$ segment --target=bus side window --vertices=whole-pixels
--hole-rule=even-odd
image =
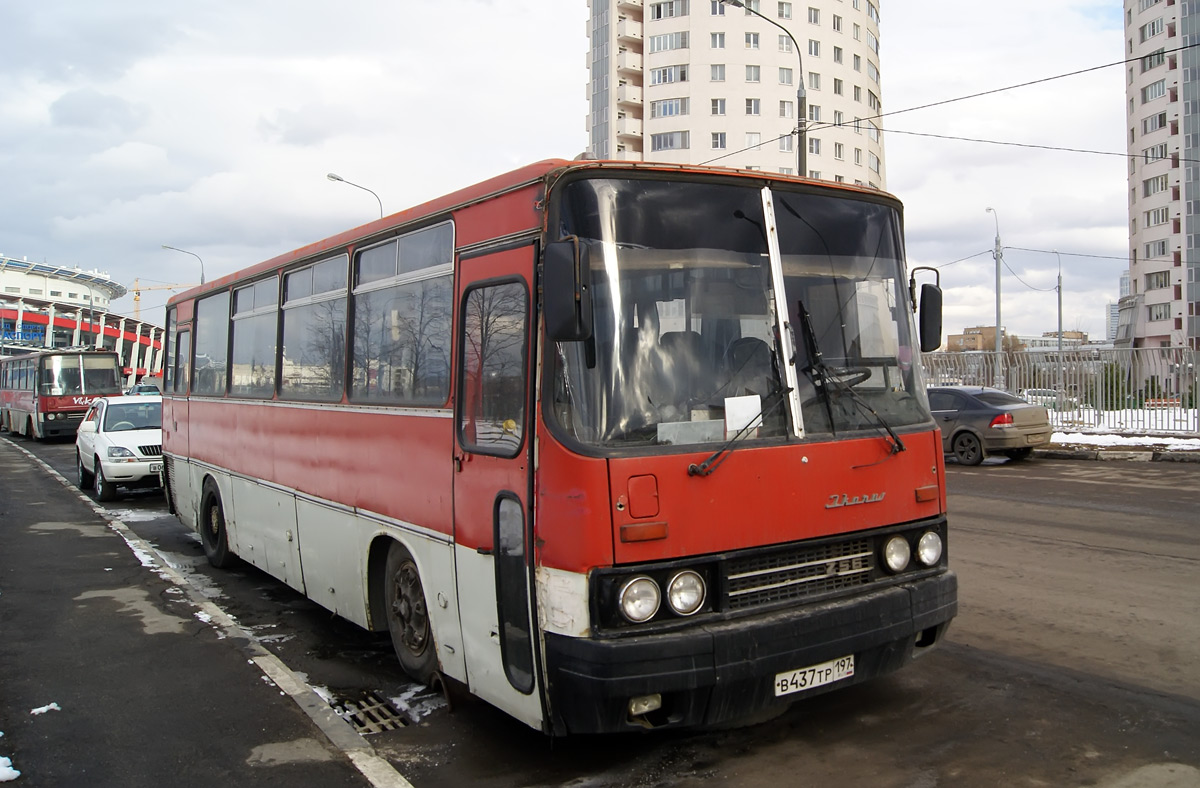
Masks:
[[[190,380],[190,362],[191,352],[190,331],[185,330],[178,333],[176,344],[176,352],[174,356],[174,392],[184,394],[188,393]]]
[[[465,295],[462,347],[462,398],[459,429],[463,446],[474,452],[512,457],[520,450],[524,428],[525,379],[528,311],[527,295],[523,284],[513,282],[473,289]]]

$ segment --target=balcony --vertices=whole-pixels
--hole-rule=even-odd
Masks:
[[[618,73],[635,74],[639,77],[643,72],[643,59],[641,54],[626,50],[622,50],[617,56],[616,61],[616,68]]]
[[[627,83],[623,83],[618,86],[616,93],[617,104],[630,106],[641,107],[643,103],[643,90],[641,86]]]
[[[642,0],[618,0],[617,7],[618,12],[634,12],[641,14],[644,10],[644,5]]]
[[[626,17],[621,17],[618,22],[616,28],[616,34],[618,42],[625,45],[632,45],[640,47],[643,41],[642,22]]]
[[[623,141],[636,140],[640,147],[640,141],[642,138],[642,118],[626,117],[618,117],[615,123],[616,136],[619,141]]]

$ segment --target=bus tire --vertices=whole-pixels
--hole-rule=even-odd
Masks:
[[[227,568],[233,564],[235,556],[230,550],[228,544],[226,522],[223,511],[223,506],[219,492],[213,482],[209,481],[205,483],[202,497],[199,523],[203,548],[208,561],[214,568]]]
[[[92,474],[86,469],[78,450],[76,451],[77,463],[77,485],[80,490],[87,490],[92,485]]]
[[[93,473],[93,487],[96,499],[101,502],[109,502],[115,499],[116,495],[116,486],[110,482],[104,477],[102,465],[98,457],[95,461]]]
[[[418,569],[408,550],[398,542],[392,542],[387,556],[384,582],[387,622],[394,649],[405,673],[418,682],[430,685],[437,670],[436,651],[424,593]]]

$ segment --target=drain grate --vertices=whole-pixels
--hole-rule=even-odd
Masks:
[[[351,724],[360,734],[373,734],[402,728],[408,725],[408,720],[385,699],[375,692],[367,690],[358,699],[336,699],[330,703],[336,713]]]

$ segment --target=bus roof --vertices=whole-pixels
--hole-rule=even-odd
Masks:
[[[285,266],[307,260],[326,252],[337,250],[392,228],[406,225],[424,218],[447,213],[453,209],[537,183],[556,171],[603,169],[649,172],[674,172],[698,175],[741,175],[765,181],[802,183],[830,190],[841,190],[896,201],[895,197],[878,189],[825,181],[820,181],[763,171],[701,165],[580,159],[576,160],[546,159],[494,177],[282,254],[173,296],[169,299],[168,308],[178,303],[191,300],[205,293],[224,290],[230,285]]]

